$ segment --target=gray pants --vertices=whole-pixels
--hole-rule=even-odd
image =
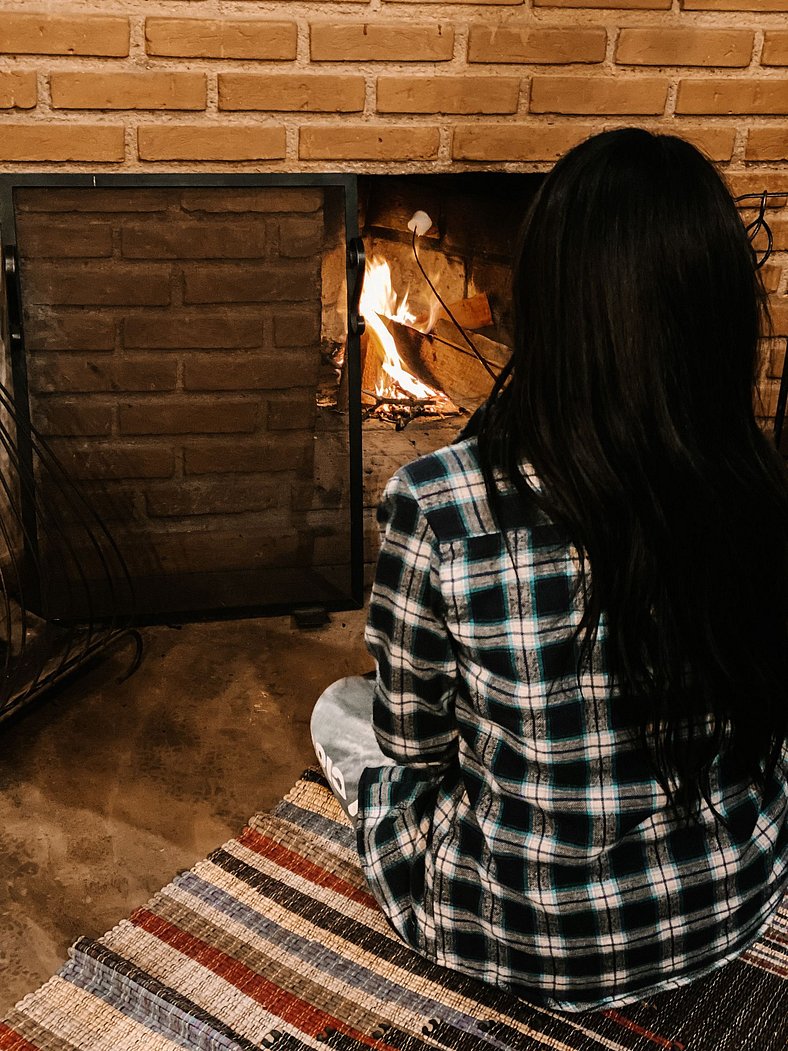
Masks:
[[[312,713],[310,731],[315,752],[325,775],[342,808],[355,825],[358,808],[358,786],[364,768],[394,765],[393,761],[380,751],[372,726],[372,706],[375,680],[358,676],[351,676],[339,680],[327,688],[318,700]]]

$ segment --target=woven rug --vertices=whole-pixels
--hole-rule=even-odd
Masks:
[[[788,1046],[788,901],[763,939],[743,957],[685,988],[624,1009],[569,1015],[536,1007],[494,988],[430,964],[398,942],[366,889],[355,855],[352,832],[322,778],[309,770],[272,814],[256,815],[242,833],[181,876],[100,940],[81,939],[71,948],[69,961],[49,982],[20,1002],[0,1027],[1,1051],[169,1051],[178,1047],[211,1051],[300,1051],[304,1048],[394,1051],[502,1051],[785,1051]]]

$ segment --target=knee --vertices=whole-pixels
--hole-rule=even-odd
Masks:
[[[371,699],[375,684],[360,676],[347,676],[332,683],[319,697],[313,709],[310,721],[310,730],[313,742],[325,741],[334,735],[338,726],[354,716],[359,705],[371,712]]]
[[[313,741],[319,740],[325,727],[330,728],[336,725],[337,716],[342,707],[342,699],[346,693],[348,684],[354,677],[344,677],[332,683],[322,692],[314,706],[310,721],[310,729]]]

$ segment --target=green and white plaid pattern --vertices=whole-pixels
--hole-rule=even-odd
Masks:
[[[726,762],[718,760],[711,779],[712,801],[731,826],[726,832],[705,803],[697,826],[676,823],[666,808],[667,801],[627,727],[630,721],[606,674],[604,621],[591,664],[581,668],[573,633],[582,611],[572,597],[577,571],[576,551],[544,516],[526,517],[515,493],[502,482],[505,538],[492,519],[479,464],[475,437],[410,463],[389,482],[379,511],[382,545],[370,607],[367,642],[379,665],[373,716],[380,747],[398,765],[366,771],[361,781],[359,846],[367,879],[389,919],[406,941],[432,960],[561,1010],[576,1011],[630,1003],[685,984],[742,953],[768,924],[788,883],[788,751],[761,803],[759,793],[740,784]]]

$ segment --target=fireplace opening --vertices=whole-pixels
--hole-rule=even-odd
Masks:
[[[513,340],[511,281],[519,228],[544,176],[540,174],[463,173],[440,175],[359,175],[359,223],[367,258],[367,279],[376,295],[363,300],[366,329],[361,345],[361,386],[364,477],[365,580],[371,582],[378,546],[376,511],[386,481],[403,464],[453,441],[476,408],[487,398],[497,374],[510,357]],[[399,365],[419,387],[390,382],[381,364],[394,349]],[[418,212],[428,216],[429,226],[415,237],[409,224]],[[380,313],[370,311],[374,302],[383,303]]]

